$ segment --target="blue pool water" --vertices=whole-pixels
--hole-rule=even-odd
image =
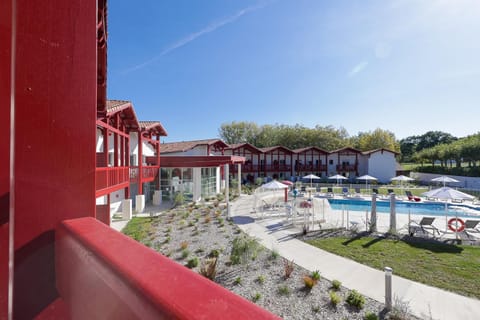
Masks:
[[[445,203],[430,203],[404,202],[396,201],[396,213],[407,214],[410,212],[412,214],[430,215],[439,216],[445,216]],[[333,210],[339,210],[362,211],[371,210],[371,200],[351,199],[328,199],[328,200]],[[448,203],[448,215],[463,217],[475,216],[480,215],[480,209],[460,204],[452,204]],[[390,213],[390,202],[383,200],[377,200],[377,212]]]

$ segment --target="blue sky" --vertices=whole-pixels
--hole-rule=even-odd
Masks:
[[[480,82],[480,0],[385,0],[367,1],[268,0],[142,0],[138,4],[124,0],[109,1],[108,78],[108,98],[133,101],[139,120],[160,120],[169,133],[166,142],[218,137],[218,128],[224,123],[235,121],[252,121],[258,124],[301,124],[311,128],[316,125],[342,127],[351,135],[380,128],[392,131],[398,139],[432,130],[441,130],[460,137],[479,132]]]

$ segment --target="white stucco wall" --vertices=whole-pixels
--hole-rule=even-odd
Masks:
[[[377,178],[379,182],[384,183],[388,183],[396,174],[396,163],[395,154],[387,151],[376,151],[378,152],[371,153],[369,157],[367,157],[368,161],[368,174]]]
[[[125,192],[123,189],[111,193],[110,196],[110,214],[111,216],[116,213],[122,211],[122,202],[125,198],[124,196]]]

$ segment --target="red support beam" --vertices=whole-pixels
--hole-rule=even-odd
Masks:
[[[141,130],[139,130],[138,135],[138,166],[140,174],[142,172],[143,164],[143,139]],[[138,184],[138,195],[142,195],[143,193],[143,187],[142,174],[139,175]]]

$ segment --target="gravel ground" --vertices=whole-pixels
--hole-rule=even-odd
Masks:
[[[153,229],[149,232],[150,236],[142,242],[183,265],[187,264],[188,260],[198,257],[199,264],[191,270],[198,272],[202,263],[213,249],[219,251],[215,282],[285,319],[364,319],[366,313],[374,313],[381,319],[386,318],[382,311],[384,307],[381,303],[365,297],[365,304],[363,309],[359,310],[345,303],[349,290],[342,286],[336,293],[342,300],[335,306],[331,303],[330,292],[333,291],[331,282],[322,278],[318,282],[310,291],[306,289],[303,280],[304,275],[311,275],[311,272],[296,265],[289,278],[285,278],[285,260],[275,252],[262,247],[258,251],[258,255],[254,260],[248,259],[247,263],[233,264],[229,261],[232,248],[232,243],[235,238],[244,235],[236,225],[225,220],[225,212],[217,206],[211,204],[207,206],[188,206],[172,209],[153,219]],[[408,319],[405,317],[397,319]]]

